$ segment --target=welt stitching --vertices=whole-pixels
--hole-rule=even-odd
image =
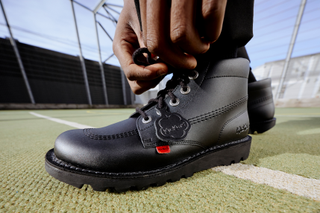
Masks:
[[[191,140],[184,140],[186,141],[182,140],[184,141],[172,142],[163,142],[161,141],[157,142],[145,143],[146,148],[147,147],[151,147],[152,148],[156,146],[167,145],[189,145],[198,146],[204,149],[206,148],[200,144],[199,143],[199,142]]]
[[[71,172],[84,172],[89,173],[93,175],[104,176],[112,176],[123,177],[135,175],[141,175],[150,174],[169,169],[173,168],[193,159],[197,157],[205,154],[209,152],[233,145],[235,145],[243,143],[248,139],[248,136],[244,138],[236,141],[235,141],[221,145],[214,146],[186,158],[176,163],[172,164],[160,169],[157,169],[149,171],[128,172],[124,173],[106,172],[96,171],[84,168],[81,168],[71,164],[63,161],[57,158],[54,153],[50,157],[52,162],[49,162],[54,165],[61,166],[62,166],[66,169],[71,170]]]
[[[92,129],[83,129],[84,134],[91,139],[98,140],[108,140],[124,138],[129,137],[136,135],[137,135],[137,130],[133,130],[117,134],[109,135],[103,135],[95,134],[90,131]]]
[[[188,119],[191,125],[204,121],[211,119],[229,111],[241,104],[247,101],[247,96],[244,97],[230,104],[223,107],[217,109],[213,111],[200,115],[193,118]]]

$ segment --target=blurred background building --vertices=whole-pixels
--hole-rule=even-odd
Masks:
[[[45,104],[58,105],[64,107],[71,104],[87,107],[123,107],[135,104],[144,104],[151,98],[155,97],[157,92],[164,87],[169,76],[155,88],[150,90],[139,96],[133,95],[122,72],[118,61],[112,51],[112,43],[117,21],[124,2],[120,0],[27,0],[0,0],[1,5],[0,16],[0,103],[2,107],[11,104],[29,104],[34,105]],[[252,68],[257,79],[272,78],[273,95],[276,100],[311,100],[320,101],[320,0],[255,0],[254,31],[254,37],[247,46]]]
[[[291,58],[285,80],[283,81],[285,82],[283,86],[284,88],[283,92],[279,98],[284,99],[307,99],[320,98],[320,54],[313,54],[311,55],[301,56],[299,57]],[[277,89],[280,83],[281,75],[282,70],[285,65],[285,60],[280,60],[278,61],[268,62],[263,65],[256,67],[254,71],[260,78],[272,78],[272,82],[273,94],[277,94]]]

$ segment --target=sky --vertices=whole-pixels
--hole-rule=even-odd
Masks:
[[[79,55],[79,51],[76,32],[74,22],[71,4],[70,0],[2,0],[14,37],[20,42],[48,49],[73,55]],[[79,33],[83,55],[87,59],[98,61],[99,59],[93,13],[74,3],[75,12],[78,25]],[[112,42],[99,26],[98,29],[103,62],[113,53],[112,48]],[[97,19],[113,38],[115,30],[115,25],[110,21],[102,16],[97,15]],[[9,35],[2,12],[0,10],[0,37],[9,37]],[[93,10],[101,0],[76,0],[80,3]],[[107,62],[116,65],[120,65],[115,56],[114,56]],[[111,4],[123,5],[122,1],[112,0],[114,1],[106,0]],[[99,13],[107,15],[104,9],[100,8]],[[116,10],[121,12],[121,8],[115,7],[111,7]],[[114,16],[118,17],[117,13],[112,12]]]
[[[255,3],[254,26],[253,27],[254,37],[247,45],[247,47],[253,68],[260,66],[267,62],[285,59],[287,54],[295,24],[301,0],[256,0]],[[296,40],[292,55],[292,57],[296,57],[320,52],[320,0],[307,0],[307,1]]]
[[[79,51],[70,0],[2,0],[14,37],[20,42],[72,55],[79,55]],[[246,45],[251,61],[251,66],[255,68],[260,66],[267,62],[285,59],[289,46],[301,0],[255,0],[254,31],[254,38]],[[292,56],[296,57],[320,52],[320,0],[307,0],[307,2]],[[87,59],[98,61],[99,59],[94,23],[93,14],[89,11],[76,4],[74,4],[79,31],[83,55]],[[112,42],[98,25],[99,36],[103,61],[109,57],[112,53]],[[113,38],[115,29],[115,24],[103,17],[97,14],[97,19],[104,27]],[[9,36],[2,13],[0,10],[0,37],[4,38]],[[93,10],[101,0],[76,0],[80,3]],[[107,3],[119,5],[123,5],[123,1],[119,0],[106,0]],[[118,59],[114,56],[106,62],[115,65],[119,65]],[[99,13],[107,15],[104,9],[100,8]],[[111,7],[120,12],[121,8],[115,7]],[[119,14],[111,12],[117,18]]]

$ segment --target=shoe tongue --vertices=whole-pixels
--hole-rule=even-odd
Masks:
[[[160,91],[159,92],[156,98],[157,99],[161,97],[161,95],[158,95],[162,92],[165,92],[163,93],[162,94],[164,99],[165,97],[165,96],[168,92],[170,90],[172,91],[178,84],[178,82],[174,81],[174,77],[172,77],[167,83],[166,88]],[[149,109],[157,104],[156,102],[149,102],[149,103],[142,107],[141,110],[144,111],[148,110]],[[129,117],[138,117],[140,114],[138,112],[136,112],[134,113]],[[170,89],[168,89],[168,87],[173,87]],[[167,89],[167,91],[163,91],[165,90]],[[152,100],[151,98],[149,101]],[[167,85],[170,84],[172,85]]]

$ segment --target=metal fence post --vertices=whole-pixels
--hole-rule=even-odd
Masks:
[[[278,86],[276,95],[276,99],[278,99],[284,94],[285,90],[285,86],[283,85],[286,77],[290,61],[295,43],[298,32],[300,25],[301,20],[304,12],[305,5],[307,0],[301,0],[300,8],[298,13],[294,29],[291,39],[285,62],[281,76],[279,85]]]
[[[23,63],[21,59],[20,54],[13,36],[10,25],[9,24],[5,11],[4,7],[1,0],[0,1],[0,5],[2,9],[3,14],[5,19],[8,30],[10,34],[10,40],[11,44],[13,47],[15,54],[17,58],[18,63],[26,86],[30,100],[32,104],[35,104],[35,102],[31,88],[29,84],[29,82],[24,68]]]
[[[88,101],[89,105],[92,105],[92,101],[90,91],[87,75],[86,68],[84,60],[82,53],[81,44],[78,30],[76,18],[73,2],[73,0],[70,0],[72,8],[73,15],[76,31],[80,55],[79,56],[82,68],[84,79],[85,86],[87,94]]]
[[[127,97],[126,97],[127,95],[125,82],[125,78],[123,72],[123,71],[120,66],[121,78],[123,94],[123,97],[124,105],[127,105]],[[101,23],[96,21],[96,23],[98,23],[103,31],[104,31],[111,41],[113,42],[113,39],[112,38],[106,30],[102,25]],[[110,55],[104,62],[104,63],[111,58],[114,54]],[[96,12],[98,11],[98,7],[95,7],[97,8],[93,11]],[[110,20],[114,22],[115,22],[115,19]],[[99,55],[101,50],[99,48]],[[100,3],[99,5],[104,5]],[[105,1],[103,0],[102,0],[103,2]]]
[[[99,62],[101,73],[102,82],[104,98],[105,98],[105,103],[106,105],[110,104],[108,102],[108,98],[106,85],[105,78],[104,69],[102,61],[100,45],[99,37],[98,33],[96,17],[96,13],[92,14],[94,15],[94,22],[96,34],[97,44],[99,55]]]

